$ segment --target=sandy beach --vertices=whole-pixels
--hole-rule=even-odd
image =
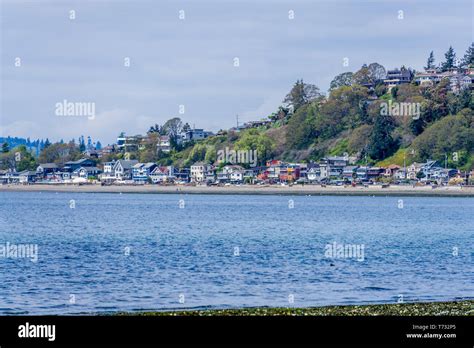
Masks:
[[[216,186],[175,186],[141,185],[104,186],[93,184],[76,185],[72,184],[36,184],[34,185],[0,185],[0,192],[79,192],[102,193],[144,193],[167,194],[229,194],[234,195],[239,194],[252,195],[256,194],[271,195],[372,195],[417,196],[463,196],[470,197],[474,196],[474,186],[467,187],[453,186],[434,187],[428,186],[391,186],[382,188],[379,184],[366,187],[360,186],[353,187],[349,186],[329,186],[323,187],[319,185],[270,186],[266,185]]]

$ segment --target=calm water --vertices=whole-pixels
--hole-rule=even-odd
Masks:
[[[333,304],[379,303],[394,303],[403,295],[404,301],[447,300],[474,297],[474,198],[382,197],[166,195],[150,194],[32,193],[0,192],[0,243],[34,243],[38,245],[38,260],[36,264],[27,258],[0,258],[0,314],[61,314],[162,309],[258,306],[317,306]],[[364,261],[348,258],[332,259],[325,257],[325,245],[332,243],[364,244]],[[294,200],[294,209],[289,209],[289,199]],[[179,208],[179,199],[184,199],[184,208]],[[398,209],[399,199],[403,199],[403,209]],[[457,247],[458,255],[453,257],[453,247]],[[71,200],[75,200],[75,209],[70,209]]]

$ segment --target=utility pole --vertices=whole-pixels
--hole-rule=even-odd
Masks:
[[[237,113],[236,118],[236,120],[237,130],[239,126],[239,117]]]

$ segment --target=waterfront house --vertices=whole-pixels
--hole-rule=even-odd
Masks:
[[[7,177],[6,175],[8,171],[6,170],[0,170],[0,184],[5,184],[9,183],[7,181]]]
[[[385,171],[384,168],[378,167],[368,167],[367,170],[367,175],[369,180],[375,180],[381,176],[384,172]]]
[[[207,163],[203,162],[197,162],[192,165],[190,169],[191,169],[190,174],[191,182],[197,183],[201,183],[205,182],[206,178],[206,175],[210,166]]]
[[[147,162],[149,163],[136,163],[136,164],[132,166],[132,178],[135,183],[146,183],[151,173],[157,166],[158,165],[152,162]]]
[[[357,166],[345,166],[343,170],[342,176],[345,181],[353,181],[356,176],[357,169],[360,168]]]
[[[280,160],[270,160],[271,161],[267,161],[266,165],[267,167],[266,174],[266,178],[270,181],[268,182],[274,183],[279,182],[280,178],[280,172],[283,171],[284,165]]]
[[[92,177],[98,177],[98,176],[101,172],[100,168],[94,167],[80,167],[73,171],[71,175],[71,179],[79,178],[88,179]]]
[[[121,180],[119,181],[127,180],[131,180],[132,176],[132,167],[139,162],[136,160],[117,160],[114,165],[113,170],[116,180]]]
[[[307,171],[307,178],[310,183],[319,182],[321,181],[321,170],[319,164],[317,164],[313,166]]]
[[[384,172],[383,176],[387,177],[391,177],[393,178],[395,177],[397,172],[399,171],[401,167],[397,165],[393,164],[390,164],[389,166],[385,168],[385,172]]]
[[[414,161],[407,169],[407,179],[411,180],[415,180],[417,179],[417,175],[420,171],[422,166],[423,165],[415,162]]]
[[[216,169],[213,165],[209,165],[205,173],[205,182],[208,183],[212,183],[216,182]]]
[[[27,170],[20,172],[18,175],[19,179],[19,183],[25,184],[34,183],[36,180],[36,171],[32,171]]]
[[[299,179],[300,175],[300,169],[299,165],[295,164],[283,164],[280,168],[279,181],[282,182],[295,182]]]
[[[78,168],[85,167],[95,167],[96,163],[92,160],[90,159],[85,158],[75,161],[69,161],[64,164],[63,172],[64,171],[71,172],[71,173],[78,169]]]
[[[254,184],[257,179],[258,176],[261,171],[265,171],[266,169],[266,167],[251,167],[253,168],[245,169],[244,171],[243,178],[244,182]]]
[[[156,166],[151,172],[149,176],[152,182],[155,184],[171,182],[175,181],[176,177],[175,175],[175,171],[173,166],[161,167]]]
[[[236,165],[227,165],[221,168],[221,170],[217,172],[217,176],[216,181],[220,183],[224,183],[231,182],[233,178],[235,182],[236,178],[239,182],[243,180],[244,173],[244,169],[242,166]],[[236,173],[233,177],[232,174],[235,172]],[[240,180],[238,180],[239,178],[240,176]]]
[[[190,180],[190,168],[181,168],[178,170],[174,169],[174,173],[173,174],[175,182],[180,183],[188,183]]]
[[[58,165],[54,163],[45,163],[39,165],[36,170],[36,174],[39,179],[51,179],[55,177],[58,172],[60,172],[60,169]]]
[[[320,168],[320,173],[321,179],[328,178],[338,179],[342,178],[342,176],[344,169],[348,164],[348,158],[346,157],[334,156],[336,157],[331,157],[323,158],[319,164]]]
[[[399,180],[403,180],[407,178],[407,172],[408,172],[407,168],[401,168],[395,172],[393,176],[395,179]]]
[[[103,182],[112,182],[116,180],[115,174],[114,171],[114,167],[116,162],[114,159],[113,161],[105,162],[103,165],[103,172],[100,176],[100,180]]]
[[[356,178],[363,181],[368,180],[368,168],[370,167],[365,166],[361,166],[356,169]]]

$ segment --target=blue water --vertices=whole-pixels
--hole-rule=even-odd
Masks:
[[[395,303],[402,295],[405,302],[474,298],[474,198],[408,197],[270,196],[188,195],[0,192],[0,243],[34,243],[38,245],[38,259],[36,263],[27,258],[0,258],[0,314],[71,314],[78,313],[196,308],[230,308],[248,306],[316,306],[342,304]],[[353,258],[329,258],[325,256],[325,246],[333,242],[364,245],[364,261]],[[179,208],[179,199],[184,199],[184,208]],[[294,209],[289,208],[289,199],[294,200]],[[399,199],[403,199],[403,209],[398,209]],[[70,208],[71,200],[75,200],[75,209]],[[453,255],[454,246],[458,251],[458,256]]]

